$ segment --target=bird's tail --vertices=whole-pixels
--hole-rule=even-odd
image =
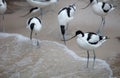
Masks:
[[[110,39],[110,37],[106,36],[105,35],[105,39]]]

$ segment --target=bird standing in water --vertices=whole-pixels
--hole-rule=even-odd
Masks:
[[[90,4],[92,4],[92,8],[94,13],[102,18],[102,27],[101,25],[97,31],[98,34],[101,34],[102,33],[105,26],[105,16],[115,9],[112,4],[110,4],[106,2],[98,2],[98,0],[90,0],[90,3],[84,8],[83,9],[87,8]]]
[[[68,28],[68,24],[74,17],[74,13],[75,15],[76,8],[75,4],[71,4],[73,5],[70,5],[67,7],[62,8],[59,12],[58,15],[58,20],[61,32],[61,33],[63,37],[64,42],[66,45],[65,39],[65,35]]]
[[[31,17],[33,18],[29,18],[27,22],[27,28],[31,31],[30,36],[31,41],[32,39],[32,34],[34,31],[36,36],[37,34],[41,29],[42,27],[41,20],[37,17]],[[37,46],[39,46],[39,41],[37,39]]]
[[[7,9],[7,4],[5,0],[0,0],[0,15],[2,15],[2,19],[4,22],[4,15]],[[5,32],[5,26],[3,26],[3,32]]]
[[[94,57],[93,66],[94,68],[96,56],[94,48],[95,50],[96,48],[101,46],[107,39],[110,39],[106,36],[101,36],[97,34],[92,32],[88,32],[84,33],[81,31],[79,30],[77,31],[76,32],[75,36],[74,36],[71,38],[69,40],[77,36],[77,39],[76,40],[78,45],[84,49],[87,50],[87,67],[88,69],[89,61],[89,51],[93,51]]]

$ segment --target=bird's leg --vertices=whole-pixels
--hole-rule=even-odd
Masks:
[[[45,12],[47,13],[51,11],[51,12],[55,12],[54,9],[56,8],[52,8],[52,5],[47,6],[48,8],[49,9]]]
[[[36,37],[37,42],[37,46],[39,46],[40,45],[38,40],[37,39]],[[37,33],[35,33],[35,36],[37,36]]]
[[[89,61],[89,51],[87,49],[87,67],[88,69]]]
[[[4,14],[2,15],[2,19],[3,21],[1,22],[4,22]],[[5,32],[5,25],[3,25],[3,32]]]
[[[99,26],[99,28],[97,32],[97,34],[100,34],[101,35],[104,30],[105,24],[105,17],[100,17],[102,18],[102,22],[100,23],[103,24]]]
[[[102,23],[101,32],[105,31],[104,30],[105,24],[105,17],[102,17]]]
[[[96,57],[95,50],[93,50],[94,57],[93,58],[93,67],[94,69],[95,61]]]
[[[42,20],[43,15],[47,13],[47,11],[45,11],[46,7],[42,7],[41,9],[40,7],[40,14]]]
[[[40,8],[40,14],[42,20],[43,14],[43,8]]]

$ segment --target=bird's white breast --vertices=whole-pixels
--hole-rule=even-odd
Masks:
[[[104,12],[102,8],[102,2],[98,2],[100,3],[93,4],[92,9],[93,7],[93,12],[98,15],[101,16],[106,16],[108,14]]]
[[[33,22],[35,25],[33,30],[36,32],[39,32],[41,30],[42,26],[38,19],[34,18],[33,18],[30,23],[27,27],[27,29],[28,27],[31,31],[30,26]]]
[[[96,44],[90,44],[87,40],[87,36],[85,34],[85,37],[80,37],[82,38],[78,37],[77,40],[77,42],[79,46],[86,50],[92,50],[102,45],[106,40],[97,41],[99,42]],[[93,40],[93,42],[97,40],[98,39],[94,39],[92,40],[91,38],[91,43]]]
[[[5,1],[4,5],[1,1],[0,4],[0,14],[4,14],[5,13],[7,9],[7,5]]]
[[[45,7],[57,2],[57,0],[51,1],[53,0],[45,2],[40,2],[40,0],[27,0],[27,1],[31,6],[36,7],[41,7],[39,8]]]
[[[60,25],[65,25],[74,18],[72,17],[74,16],[68,17],[67,12],[68,11],[64,10],[58,15],[58,20]]]

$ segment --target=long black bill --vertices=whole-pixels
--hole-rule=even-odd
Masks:
[[[33,30],[31,30],[30,36],[30,40],[32,40],[32,36]]]
[[[69,39],[68,39],[64,41],[68,41],[76,37],[76,35],[74,36]]]
[[[81,9],[86,9],[91,3],[91,1],[88,5]]]
[[[19,17],[25,17],[31,13],[32,12],[28,12],[28,13],[22,16]]]

